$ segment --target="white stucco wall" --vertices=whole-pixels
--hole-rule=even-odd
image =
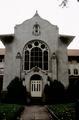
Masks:
[[[14,34],[14,39],[12,43],[8,44],[6,42],[6,46],[5,61],[5,68],[4,75],[3,90],[7,88],[8,85],[15,76],[20,76],[20,69],[22,69],[22,67],[20,63],[21,61],[18,59],[16,59],[16,56],[18,52],[20,52],[22,57],[23,47],[24,49],[24,47],[27,43],[28,42],[32,40],[39,40],[43,41],[48,45],[49,49],[49,64],[48,75],[49,73],[52,77],[52,66],[53,66],[51,58],[53,53],[55,52],[57,56],[57,73],[58,73],[57,77],[59,81],[61,81],[66,87],[68,84],[68,72],[67,61],[67,57],[66,48],[67,46],[62,43],[59,39],[58,27],[41,18],[39,15],[35,15],[34,17],[28,20],[27,20],[21,24],[20,25],[16,25],[15,27]],[[31,33],[33,33],[33,27],[36,22],[40,25],[40,35],[36,36],[35,36]],[[27,77],[28,79],[28,76]]]
[[[59,44],[57,53],[58,61],[58,80],[62,82],[65,87],[67,87],[69,83],[68,76],[68,62],[67,49],[67,45],[65,44],[59,39],[59,43],[58,46]]]

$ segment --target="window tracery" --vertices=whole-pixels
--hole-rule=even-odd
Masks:
[[[38,40],[34,40],[36,41],[32,41],[27,44],[24,49],[23,55],[24,67],[23,66],[24,70],[29,70],[33,68],[34,67],[38,67],[42,69],[43,70],[48,70],[48,48],[46,44],[45,43]]]

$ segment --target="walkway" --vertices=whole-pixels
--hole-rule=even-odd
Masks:
[[[51,117],[51,116],[48,112],[46,108],[43,106],[28,106],[26,107],[25,108],[25,109],[22,114],[20,120],[53,120]]]

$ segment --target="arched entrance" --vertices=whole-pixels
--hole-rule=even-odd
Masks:
[[[36,74],[35,74],[31,77],[30,82],[30,92],[31,90],[30,94],[31,92],[31,97],[42,97],[42,88],[43,84],[42,81],[42,77],[40,75]]]

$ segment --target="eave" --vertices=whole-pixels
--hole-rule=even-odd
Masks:
[[[3,43],[4,45],[7,44],[11,43],[12,42],[14,38],[14,34],[7,34],[3,35],[0,35],[0,39]]]
[[[64,35],[59,35],[59,39],[65,44],[67,44],[67,46],[70,44],[75,37],[76,36]]]

